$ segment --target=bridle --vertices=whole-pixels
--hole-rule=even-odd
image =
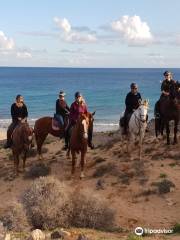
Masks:
[[[139,132],[141,127],[144,123],[146,123],[147,115],[148,114],[139,114],[139,116],[136,116],[138,115],[134,112],[135,119],[135,123],[136,125],[139,129]],[[140,108],[136,109],[140,112]],[[143,106],[145,105],[140,105]],[[143,120],[142,118],[143,116]]]

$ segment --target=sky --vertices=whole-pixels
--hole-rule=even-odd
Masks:
[[[124,1],[120,0],[35,0],[0,0],[0,66],[19,66],[42,67],[99,67],[106,68],[147,67],[151,68],[156,67],[180,67],[180,13],[179,15],[180,4],[180,0],[128,0]]]

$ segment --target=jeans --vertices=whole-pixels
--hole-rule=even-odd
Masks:
[[[55,119],[57,120],[60,126],[60,127],[64,126],[64,120],[63,116],[58,114],[54,114]]]

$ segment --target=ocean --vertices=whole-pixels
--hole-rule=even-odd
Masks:
[[[159,68],[121,68],[117,69],[105,68],[57,68],[25,67],[0,67],[0,87],[1,91],[0,96],[0,127],[1,131],[6,130],[11,120],[10,109],[11,105],[14,101],[16,95],[20,94],[24,96],[26,104],[28,108],[30,124],[33,124],[35,120],[43,116],[53,116],[55,109],[55,104],[59,91],[62,90],[66,92],[66,99],[69,105],[74,101],[74,93],[79,90],[83,95],[87,103],[89,111],[96,111],[95,120],[95,131],[106,131],[118,129],[118,124],[120,116],[123,113],[125,106],[124,102],[126,95],[130,90],[130,84],[135,81],[139,87],[139,91],[144,99],[149,99],[150,104],[149,113],[149,118],[153,118],[153,111],[155,102],[157,101],[160,95],[160,90],[161,82],[163,79],[163,72],[167,69]],[[168,69],[168,70],[172,71],[176,80],[180,79],[180,69]]]

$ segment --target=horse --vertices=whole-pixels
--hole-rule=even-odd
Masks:
[[[37,147],[38,154],[39,158],[39,160],[41,160],[43,159],[42,152],[42,146],[48,134],[50,134],[56,137],[60,137],[63,138],[65,133],[65,127],[57,127],[53,126],[53,124],[54,118],[52,117],[46,116],[48,117],[43,117],[37,120],[36,121],[34,126],[34,130]]]
[[[76,158],[76,153],[78,154],[80,151],[81,155],[81,162],[80,160],[81,170],[80,179],[81,179],[85,177],[84,172],[85,159],[87,151],[88,141],[88,134],[91,134],[92,136],[93,128],[93,123],[94,119],[93,117],[95,113],[89,113],[88,111],[88,113],[80,115],[76,123],[73,127],[71,131],[70,141],[69,148],[67,152],[67,157],[69,157],[71,151],[72,163],[72,167],[71,172],[72,176],[73,176],[75,172]]]
[[[171,144],[170,143],[170,132],[169,123],[170,121],[174,121],[174,137],[173,144],[177,144],[177,138],[178,124],[180,120],[180,92],[176,92],[175,96],[173,99],[171,96],[163,97],[159,100],[158,105],[160,114],[160,118],[154,121],[159,121],[159,125],[155,124],[155,127],[156,137],[159,130],[161,134],[162,136],[164,127],[166,128],[166,133],[167,145]]]
[[[149,101],[147,100],[145,100],[141,102],[139,106],[132,114],[129,121],[128,126],[128,132],[125,138],[127,141],[126,145],[127,149],[127,151],[130,155],[130,150],[132,150],[132,148],[131,143],[135,143],[135,141],[138,137],[139,143],[139,160],[141,160],[142,150],[142,145],[145,133],[146,127],[147,127],[148,109]],[[123,126],[120,126],[121,134],[123,130],[122,127]]]
[[[33,130],[29,125],[27,122],[20,122],[14,130],[12,134],[12,150],[14,162],[14,171],[16,176],[18,176],[19,170],[19,155],[22,154],[23,154],[23,171],[25,170],[25,166],[27,153],[32,143],[33,137]]]

